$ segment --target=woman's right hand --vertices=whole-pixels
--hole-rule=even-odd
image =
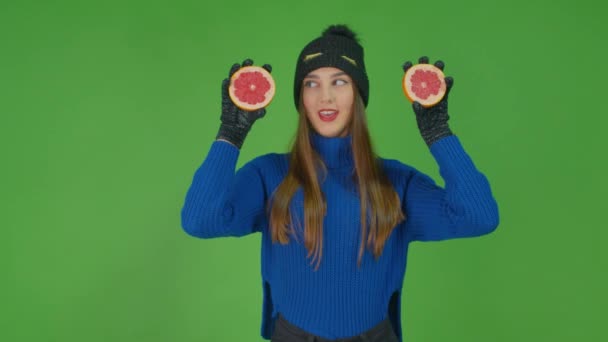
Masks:
[[[419,130],[424,140],[429,147],[435,142],[442,138],[453,134],[449,127],[448,122],[450,118],[448,111],[448,96],[455,80],[449,76],[444,78],[446,85],[446,93],[440,102],[428,108],[423,107],[420,103],[416,101],[412,104]],[[444,63],[438,59],[433,65],[443,71],[444,67]],[[429,64],[429,58],[426,56],[421,56],[418,62],[422,64]],[[404,73],[413,65],[410,61],[407,61],[403,66]]]
[[[237,62],[231,67],[228,78],[223,80],[222,85],[222,104],[221,125],[218,133],[215,139],[222,140],[226,140],[240,149],[251,127],[256,120],[263,117],[267,109],[263,108],[253,111],[246,111],[239,108],[233,103],[229,95],[228,89],[230,85],[230,80],[233,74],[241,68],[247,66],[253,65],[252,59],[246,59],[240,66]],[[270,73],[272,69],[269,64],[266,64],[262,67]]]

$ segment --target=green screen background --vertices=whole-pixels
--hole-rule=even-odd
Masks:
[[[251,57],[257,64],[271,63],[278,89],[266,117],[255,125],[241,152],[238,166],[260,154],[286,151],[297,122],[292,98],[294,63],[301,48],[331,23],[347,23],[358,33],[364,45],[370,82],[369,124],[378,154],[411,164],[443,184],[435,162],[418,134],[412,110],[401,91],[402,63],[425,55],[446,61],[445,72],[456,80],[450,99],[451,126],[480,170],[489,178],[500,208],[501,222],[497,232],[480,238],[411,244],[403,301],[403,327],[406,341],[598,341],[604,336],[607,301],[606,160],[606,6],[593,1],[402,1],[386,2],[324,1],[273,1],[103,1],[9,1],[0,3],[0,129],[2,204],[0,341],[263,341],[259,335],[262,297],[259,248],[260,236],[203,240],[186,236],[180,225],[180,209],[195,170],[204,159],[219,127],[220,85],[232,63]]]

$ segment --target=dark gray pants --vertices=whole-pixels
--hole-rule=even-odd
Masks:
[[[369,330],[359,335],[354,337],[331,340],[319,337],[311,334],[291,324],[279,314],[275,324],[275,329],[271,338],[271,342],[398,342],[398,338],[395,334],[389,319],[388,318]]]

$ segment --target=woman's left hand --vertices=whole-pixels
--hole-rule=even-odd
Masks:
[[[442,138],[453,134],[448,125],[449,116],[448,113],[448,96],[453,84],[453,77],[445,77],[446,87],[446,92],[441,101],[431,107],[426,108],[416,101],[412,104],[416,118],[418,127],[423,138],[428,147],[438,140]],[[421,64],[429,64],[429,59],[425,56],[421,56],[418,61]],[[413,65],[409,60],[403,64],[404,73]],[[441,60],[437,60],[434,64],[437,68],[443,70],[444,64]]]

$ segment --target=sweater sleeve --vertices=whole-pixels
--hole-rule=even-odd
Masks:
[[[411,241],[436,241],[454,238],[471,237],[487,234],[495,230],[499,222],[497,203],[493,197],[488,180],[481,172],[477,170],[471,159],[464,150],[456,136],[448,136],[431,145],[431,152],[438,164],[440,173],[445,182],[445,189],[440,187],[428,176],[415,170],[409,181],[405,202],[405,211],[408,221],[406,225]]]
[[[190,235],[201,238],[210,238],[228,236],[242,236],[261,230],[265,217],[265,193],[261,176],[258,170],[251,161],[235,172],[239,151],[235,146],[223,141],[215,141],[212,145],[208,154],[201,166],[196,170],[191,184],[187,192],[181,215],[182,228]]]

